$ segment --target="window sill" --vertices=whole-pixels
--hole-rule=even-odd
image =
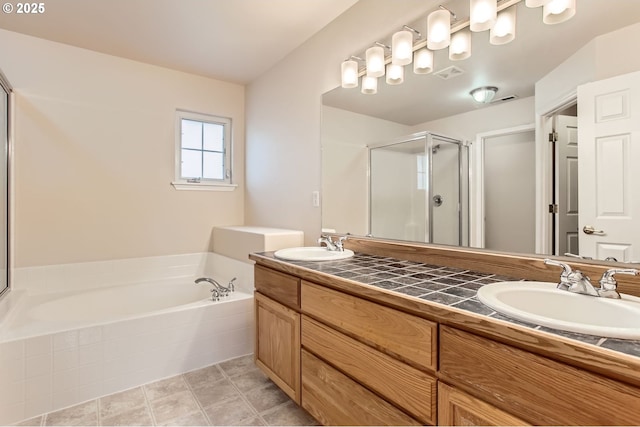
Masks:
[[[205,183],[201,182],[199,183],[177,182],[171,182],[171,185],[177,190],[184,190],[207,191],[233,191],[237,188],[237,184],[211,183]]]

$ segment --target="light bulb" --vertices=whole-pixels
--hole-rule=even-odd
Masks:
[[[379,77],[384,75],[385,69],[384,49],[379,46],[375,46],[366,50],[366,75],[372,77]]]
[[[363,76],[362,82],[361,93],[366,94],[377,94],[378,78],[375,77],[365,76],[367,75]]]
[[[344,88],[353,88],[358,86],[358,65],[357,61],[353,60],[347,60],[342,63],[341,68],[342,84],[340,85]]]
[[[462,60],[470,57],[471,53],[471,34],[469,30],[465,29],[457,32],[453,34],[451,39],[451,43],[449,47],[449,60]]]
[[[426,48],[418,50],[414,53],[414,74],[427,74],[433,72],[433,52]]]
[[[500,45],[508,43],[515,39],[516,27],[516,10],[515,6],[512,6],[499,13],[496,23],[490,31],[489,42],[494,45]]]
[[[576,0],[550,0],[543,5],[543,22],[546,24],[556,24],[564,22],[572,18],[576,12]]]
[[[404,79],[404,67],[399,65],[393,64],[392,63],[387,66],[387,71],[386,80],[387,84],[393,85],[397,85],[403,83]]]
[[[429,14],[427,20],[427,47],[431,50],[436,50],[448,47],[450,43],[450,24],[451,26],[450,20],[451,16],[449,10],[437,10]]]
[[[399,65],[407,65],[412,62],[413,46],[413,33],[407,30],[403,30],[395,33],[392,38],[392,63]]]
[[[496,21],[497,11],[497,0],[470,0],[470,30],[476,32],[490,29]]]

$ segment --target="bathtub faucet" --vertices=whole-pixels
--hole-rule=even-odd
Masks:
[[[233,283],[232,283],[235,278],[230,282],[230,287],[225,287],[212,278],[203,277],[195,280],[195,283],[198,284],[204,282],[211,284],[213,287],[211,290],[212,296],[212,300],[218,301],[220,297],[226,297],[229,293],[233,291]]]

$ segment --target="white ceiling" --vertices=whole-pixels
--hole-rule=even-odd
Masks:
[[[53,0],[44,2],[45,10],[43,14],[0,13],[0,28],[117,56],[231,82],[246,84],[262,74],[355,3],[358,0]]]

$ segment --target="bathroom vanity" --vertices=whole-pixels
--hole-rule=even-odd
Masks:
[[[557,280],[558,270],[544,265],[542,258],[353,238],[344,245],[357,253],[351,260],[326,262],[285,262],[268,253],[249,255],[255,264],[256,364],[295,401],[324,425],[534,425],[619,425],[640,423],[640,342],[561,332],[510,320],[478,302],[474,294],[482,285],[508,279]],[[638,295],[639,286],[634,277],[620,279],[620,292]],[[576,263],[572,264],[596,278],[605,270],[605,266]]]

